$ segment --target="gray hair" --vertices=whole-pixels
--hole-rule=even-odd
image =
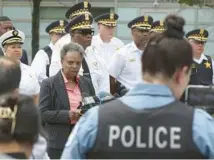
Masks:
[[[61,50],[60,54],[61,58],[61,60],[64,59],[64,58],[67,54],[69,52],[78,52],[81,56],[83,59],[85,52],[82,46],[76,43],[71,42],[71,43],[64,45],[62,49]]]

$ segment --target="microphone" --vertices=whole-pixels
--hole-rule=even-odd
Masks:
[[[113,95],[109,93],[104,91],[100,91],[98,94],[101,104],[103,104],[113,100],[116,99]]]
[[[79,109],[81,109],[81,113],[83,114],[88,110],[93,107],[100,104],[100,100],[99,97],[95,96],[87,96],[88,94],[86,93],[81,94],[83,95],[83,99],[78,108]]]

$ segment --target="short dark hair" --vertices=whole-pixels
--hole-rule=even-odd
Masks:
[[[61,60],[64,59],[64,58],[67,54],[69,52],[73,52],[74,51],[79,52],[82,58],[84,57],[85,52],[82,46],[77,43],[75,43],[71,42],[71,43],[64,45],[62,49],[61,50],[60,54],[61,56]]]
[[[5,111],[7,110],[9,114],[6,114],[3,116],[0,115],[0,142],[10,142],[14,140],[20,143],[24,143],[27,142],[31,144],[33,144],[37,141],[41,126],[41,119],[38,107],[35,106],[34,102],[32,97],[21,95],[15,97],[11,95],[7,95],[9,96],[2,96],[0,99],[0,112],[5,114],[4,109]],[[14,114],[14,119],[9,116],[13,114]]]
[[[0,95],[5,93],[10,92],[18,88],[19,88],[19,86],[21,78],[21,71],[19,63],[7,57],[3,56],[1,56],[0,59]]]
[[[8,21],[12,21],[9,17],[5,16],[0,16],[0,22]]]
[[[166,30],[162,33],[158,34],[154,34],[154,36],[150,38],[150,39],[147,44],[145,49],[141,60],[142,62],[142,67],[143,73],[148,73],[152,75],[154,75],[160,73],[164,74],[166,76],[171,77],[177,69],[181,67],[186,66],[187,66],[189,70],[192,63],[192,47],[184,37],[184,34],[183,27],[185,24],[185,20],[181,17],[174,15],[170,15],[168,16],[167,16],[164,23],[165,29]]]

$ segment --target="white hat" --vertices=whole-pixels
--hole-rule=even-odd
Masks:
[[[25,36],[23,32],[18,30],[11,30],[3,34],[0,38],[0,44],[3,49],[3,46],[6,44],[16,43],[20,43],[23,44],[25,39]]]

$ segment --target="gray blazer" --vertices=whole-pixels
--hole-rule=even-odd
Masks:
[[[48,137],[48,147],[52,148],[63,149],[69,135],[73,127],[70,123],[68,112],[69,112],[70,108],[68,97],[65,86],[63,78],[61,71],[59,71],[56,75],[44,80],[43,81],[41,85],[40,91],[39,106],[41,113],[42,119],[44,126],[46,133],[47,131]],[[82,94],[89,96],[94,96],[95,94],[94,88],[91,82],[88,78],[81,76],[80,75],[79,86]]]

